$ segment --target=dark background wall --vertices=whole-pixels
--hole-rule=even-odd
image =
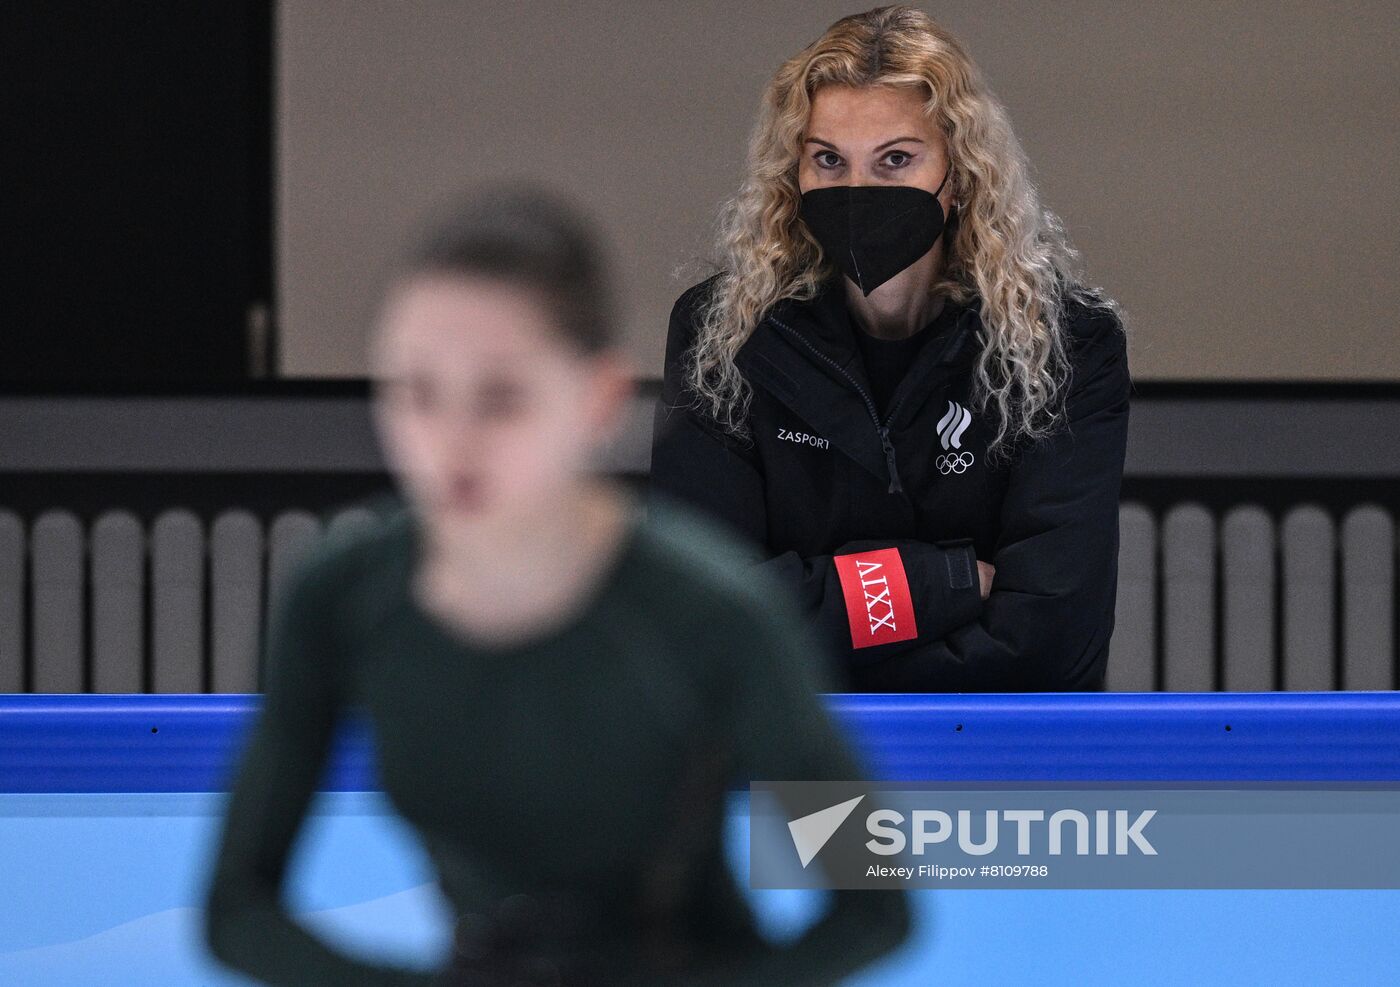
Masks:
[[[223,382],[243,380],[271,364],[271,352],[248,333],[263,324],[272,297],[271,2],[192,3],[169,0],[58,2],[0,4],[0,119],[5,120],[0,161],[3,170],[4,290],[0,292],[0,383]]]

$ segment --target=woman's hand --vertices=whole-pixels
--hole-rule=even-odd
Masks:
[[[989,595],[995,573],[995,567],[988,563],[978,560],[977,563],[979,575],[982,599],[986,599]]]

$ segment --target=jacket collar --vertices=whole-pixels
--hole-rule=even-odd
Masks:
[[[885,423],[893,433],[907,427],[948,378],[973,355],[980,328],[980,298],[963,305],[949,301],[926,329],[941,336],[921,348],[892,397],[887,422],[875,406],[854,333],[860,331],[852,322],[839,276],[824,282],[819,293],[807,302],[784,298],[770,308],[735,357],[735,364],[751,383],[762,386],[842,450],[878,477],[886,480],[889,470],[878,427]]]
[[[847,303],[843,275],[822,282],[818,294],[810,300],[781,299],[770,308],[755,333],[780,329],[794,341],[793,329],[806,345],[799,347],[815,366],[844,384],[853,376],[868,392],[869,384],[855,335],[861,331],[852,320]],[[947,302],[932,322],[921,331],[944,337],[923,348],[914,364],[942,365],[952,362],[960,356],[970,336],[976,336],[976,326],[969,334],[969,316],[980,314],[980,299],[975,297],[968,303]]]

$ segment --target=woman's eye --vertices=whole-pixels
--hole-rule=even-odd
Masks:
[[[829,151],[821,151],[814,155],[814,158],[820,167],[827,168],[834,168],[840,165],[840,157],[835,152]]]
[[[901,151],[891,151],[886,157],[886,161],[890,166],[898,168],[907,165],[912,158],[911,154]]]

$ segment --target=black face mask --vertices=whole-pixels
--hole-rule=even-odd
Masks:
[[[800,216],[828,259],[837,264],[866,295],[914,263],[934,246],[945,229],[945,218],[938,197],[951,172],[951,162],[936,193],[906,185],[832,186],[812,189],[801,195]],[[950,211],[946,226],[952,228],[957,220],[955,205]]]

